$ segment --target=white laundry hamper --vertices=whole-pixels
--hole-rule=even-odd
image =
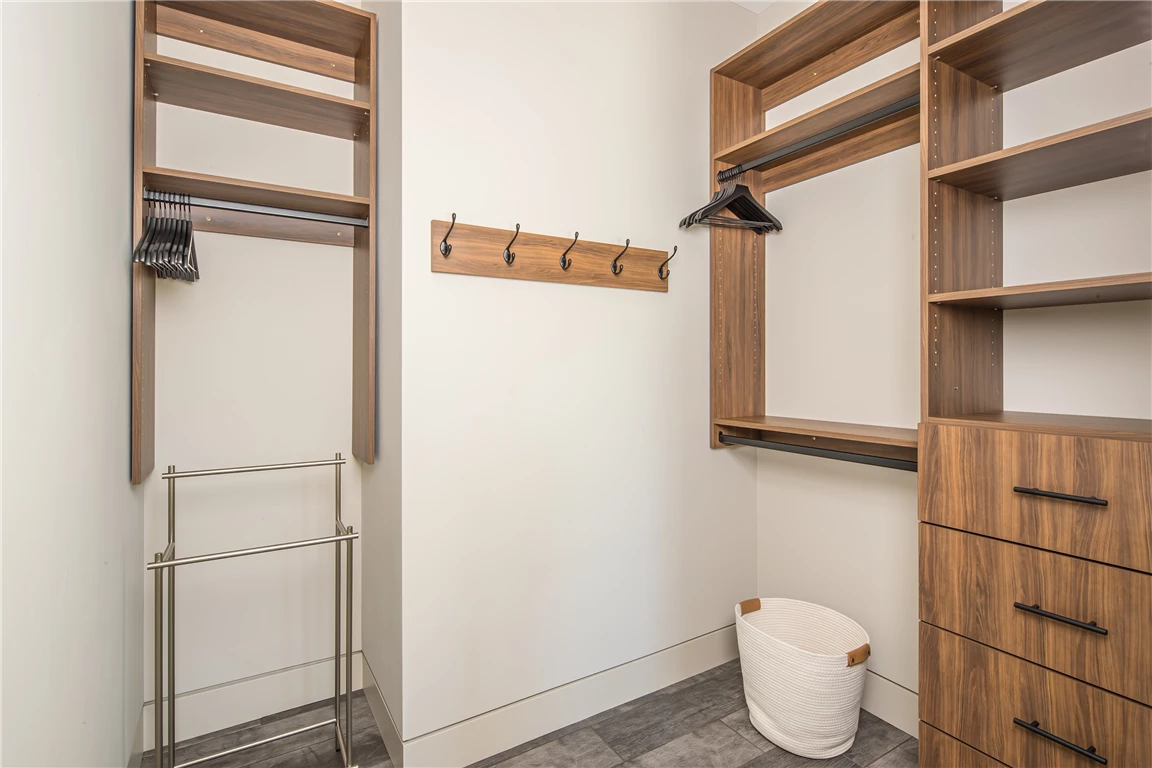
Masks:
[[[801,756],[824,759],[843,754],[852,746],[857,728],[867,660],[870,654],[869,636],[856,622],[829,608],[797,600],[755,598],[741,602],[735,608],[737,633],[744,688],[751,721],[758,731],[779,747]]]

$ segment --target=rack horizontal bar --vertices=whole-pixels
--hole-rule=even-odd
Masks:
[[[240,557],[251,555],[306,547],[358,539],[360,533],[348,533],[346,534],[250,548],[196,556],[165,561],[146,563],[147,570],[152,570]]]
[[[918,468],[918,463],[914,461],[867,455],[813,447],[766,441],[729,435],[720,432],[718,439],[720,443],[754,447],[836,460],[915,472]]]
[[[189,196],[184,197],[190,206],[255,214],[367,228],[369,224],[368,219],[342,216],[300,210]],[[162,193],[144,189],[143,199],[147,201],[160,202],[173,202]]]
[[[196,477],[256,472],[315,467],[342,465],[347,463],[347,459],[329,459],[323,460],[263,465],[258,465],[187,471],[161,474],[162,479]]]
[[[209,755],[185,762],[176,764],[176,768],[188,768],[208,761],[257,747],[313,730],[331,725],[339,727],[335,717],[324,721],[309,725],[287,732],[249,743],[241,745]]]

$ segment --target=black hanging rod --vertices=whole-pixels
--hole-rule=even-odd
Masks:
[[[920,104],[920,96],[917,94],[819,133],[754,160],[734,166],[717,174],[717,182],[723,184],[745,173],[818,144],[840,136],[863,126],[886,118]]]
[[[916,472],[918,467],[917,461],[906,460],[860,454],[815,447],[773,442],[734,436],[720,433],[719,439],[721,443],[761,448],[855,463],[877,466],[907,471]]]
[[[303,220],[358,227],[368,227],[368,219],[349,217],[291,209],[196,197],[185,197],[190,206],[221,210],[225,210]],[[144,200],[156,202],[167,202],[163,193],[145,189],[143,195]]]

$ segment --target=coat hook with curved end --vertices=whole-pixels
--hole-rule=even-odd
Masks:
[[[661,280],[666,280],[670,274],[670,270],[665,269],[665,267],[677,253],[678,246],[674,246],[674,249],[671,255],[662,263],[658,266],[658,274]]]
[[[624,250],[614,258],[611,264],[611,270],[614,275],[618,275],[623,271],[624,267],[616,262],[624,255],[630,246],[630,239],[626,239],[626,245]]]
[[[452,250],[452,245],[447,242],[449,236],[454,226],[456,219],[456,214],[452,212],[452,222],[440,245],[440,251],[443,257],[447,258],[450,254]]]
[[[520,230],[520,226],[517,222],[515,234],[512,239],[504,250],[503,254],[503,258],[507,265],[511,265],[515,259],[516,254],[510,250],[518,235]]]
[[[572,263],[572,259],[566,257],[568,253],[576,243],[580,233],[577,231],[572,243],[560,257],[560,264],[563,270],[568,270]]]

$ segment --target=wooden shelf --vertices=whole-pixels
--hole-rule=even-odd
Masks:
[[[1095,0],[1030,0],[930,46],[928,55],[975,79],[1005,92],[1152,39],[1152,4],[1144,0],[1099,2]]]
[[[303,189],[152,166],[146,166],[143,170],[145,186],[153,190],[248,204],[284,208],[316,213],[365,219],[369,214],[369,198]]]
[[[144,57],[149,86],[159,102],[351,140],[369,119],[371,108],[369,104],[197,64],[147,52]]]
[[[987,308],[1006,310],[1147,300],[1152,300],[1152,272],[1140,273],[1063,281],[951,292],[947,293],[929,294],[928,301],[933,304]]]
[[[763,90],[761,108],[767,110],[918,36],[918,3],[904,0],[848,2],[820,0],[713,69],[715,74]]]
[[[1152,169],[1152,108],[1124,116],[932,170],[928,174],[929,179],[1000,200],[1011,200]]]
[[[714,422],[715,428],[724,433],[739,437],[749,437],[764,441],[912,462],[917,460],[917,430],[913,429],[769,416],[718,417]]]
[[[964,426],[979,426],[1024,431],[1065,434],[1075,436],[1136,440],[1152,442],[1152,420],[1060,414],[1000,411],[988,413],[980,413],[950,417],[929,417],[928,422]]]

